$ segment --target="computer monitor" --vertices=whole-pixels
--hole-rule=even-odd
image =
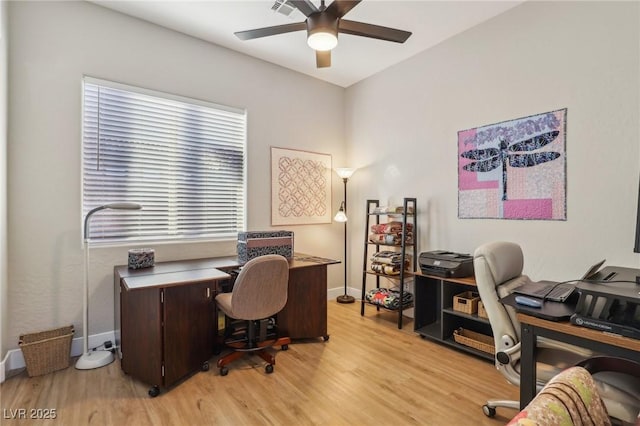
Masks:
[[[639,177],[638,194],[638,203],[636,215],[636,223],[635,236],[634,253],[640,253],[640,179]],[[640,286],[640,274],[636,278],[636,284]]]
[[[638,193],[638,203],[636,217],[635,242],[634,249],[635,254],[636,253],[640,253],[640,180],[639,178]]]

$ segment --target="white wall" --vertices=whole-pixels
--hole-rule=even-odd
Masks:
[[[7,118],[8,113],[7,102],[7,45],[8,31],[7,20],[7,3],[0,0],[0,364],[4,358],[8,345],[7,333],[8,321],[7,296],[8,292],[7,251],[7,160]],[[3,381],[4,368],[0,368],[0,382]]]
[[[248,230],[270,229],[270,146],[310,150],[332,154],[334,166],[341,166],[344,159],[344,92],[341,88],[85,2],[10,2],[9,7],[10,24],[9,41],[10,120],[9,125],[9,300],[8,349],[17,347],[18,334],[74,323],[77,337],[81,335],[82,277],[81,222],[81,77],[85,75],[248,109]],[[126,263],[128,247],[92,248],[89,335],[112,330],[114,326],[113,299],[113,266]],[[342,257],[342,224],[281,227],[295,231],[296,250],[327,257]],[[235,240],[225,243],[178,244],[154,245],[157,261],[235,254]],[[343,283],[341,266],[329,267],[329,287],[340,287]],[[333,203],[336,211],[342,198],[342,183],[334,174]]]
[[[521,244],[525,254],[525,272],[537,279],[570,279],[578,277],[588,265],[601,258],[607,258],[607,265],[640,267],[640,255],[632,253],[640,164],[640,4],[636,2],[527,2],[483,24],[347,89],[346,140],[350,164],[361,168],[350,181],[350,211],[364,212],[365,199],[379,199],[384,203],[398,204],[403,196],[417,196],[419,210],[419,251],[441,249],[471,253],[482,243],[495,240],[510,240]],[[567,140],[567,221],[463,220],[457,218],[457,131],[567,107],[568,111]],[[357,214],[350,223],[352,247],[350,259],[362,259],[363,214]],[[358,279],[357,268],[353,266],[352,282]]]

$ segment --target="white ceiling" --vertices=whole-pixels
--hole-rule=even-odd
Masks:
[[[238,31],[305,21],[305,16],[296,9],[289,17],[271,10],[275,0],[195,1],[136,0],[132,1],[94,0],[94,3],[180,32],[329,82],[343,87],[347,87],[386,68],[391,66],[522,3],[524,0],[484,1],[480,0],[462,1],[451,0],[427,1],[364,0],[346,15],[346,19],[390,27],[413,32],[412,36],[403,44],[344,34],[340,34],[338,46],[332,51],[332,64],[330,68],[316,69],[315,54],[306,44],[306,31],[301,31],[246,41],[239,40],[233,33]]]

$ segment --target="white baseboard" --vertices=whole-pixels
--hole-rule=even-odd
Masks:
[[[339,296],[344,294],[344,287],[338,287],[330,289],[329,289],[327,293],[327,300],[335,299]],[[348,287],[347,290],[347,294],[353,296],[356,300],[360,300],[361,298],[361,290]]]
[[[0,363],[0,383],[3,383],[5,380],[6,375],[5,374],[5,366],[9,357],[9,352],[8,352],[5,357]]]
[[[7,372],[26,367],[25,361],[23,355],[22,350],[18,348],[18,349],[9,350],[0,364],[0,383],[4,382]],[[89,348],[93,348],[101,346],[106,341],[110,341],[115,345],[115,334],[113,330],[95,335],[90,335],[88,344]],[[83,342],[82,337],[72,339],[71,350],[71,357],[79,356],[82,355],[83,349]]]

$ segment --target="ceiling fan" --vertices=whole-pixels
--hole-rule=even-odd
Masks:
[[[337,44],[338,33],[355,35],[400,43],[404,43],[412,33],[405,31],[386,27],[342,19],[345,15],[362,0],[353,1],[335,0],[327,7],[324,0],[321,0],[321,7],[317,7],[309,0],[287,0],[288,4],[292,5],[308,18],[303,22],[295,23],[236,32],[234,34],[242,40],[247,40],[303,30],[307,30],[307,44],[316,51],[316,64],[318,68],[331,67],[331,51]]]

